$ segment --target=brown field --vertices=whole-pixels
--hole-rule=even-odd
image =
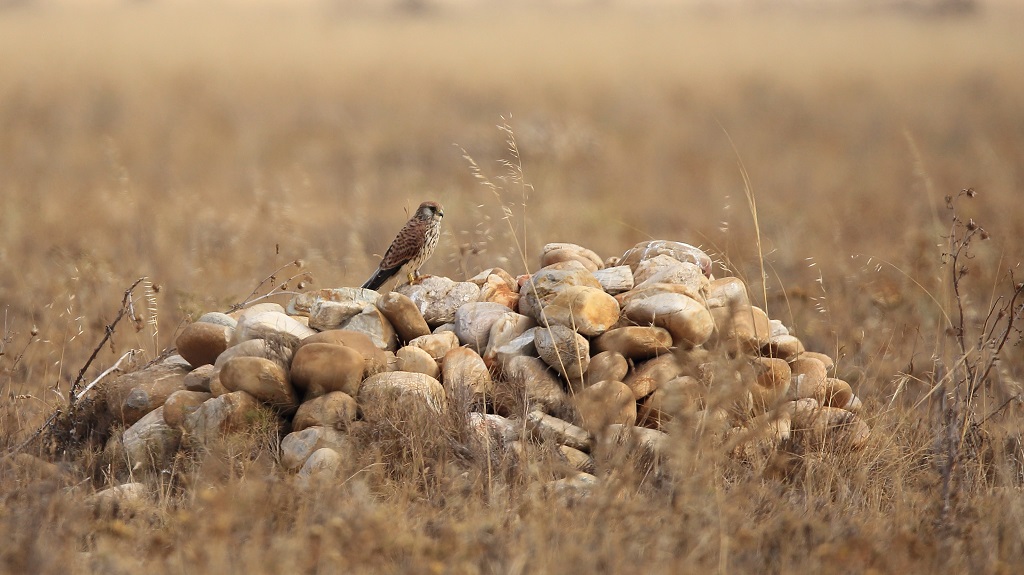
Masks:
[[[168,475],[140,478],[153,486],[153,504],[127,510],[95,511],[83,499],[113,482],[96,462],[101,445],[49,456],[68,470],[60,482],[13,465],[0,465],[0,570],[9,573],[394,573],[1019,572],[1024,564],[1024,410],[1020,402],[1024,357],[1015,328],[997,358],[977,339],[980,327],[1013,317],[993,314],[1024,274],[1024,11],[1002,2],[960,17],[885,10],[752,10],[580,3],[516,10],[489,3],[410,11],[339,2],[184,5],[165,3],[0,2],[0,442],[8,454],[66,400],[69,386],[100,341],[128,286],[144,275],[160,290],[138,290],[139,329],[123,323],[87,370],[91,380],[133,347],[144,361],[171,345],[182,323],[240,301],[277,268],[276,284],[302,267],[317,288],[361,284],[410,210],[426,198],[445,205],[445,236],[424,272],[463,278],[498,264],[516,275],[537,268],[540,246],[556,241],[580,243],[608,258],[647,238],[670,239],[700,245],[749,284],[752,298],[793,330],[810,349],[829,353],[863,402],[873,435],[864,450],[825,449],[784,479],[763,474],[766,461],[737,461],[706,443],[683,441],[657,477],[604,468],[605,480],[583,506],[559,506],[528,485],[551,469],[498,469],[457,457],[440,427],[413,437],[383,437],[376,450],[348,463],[334,485],[298,490],[259,432],[182,460]],[[975,234],[956,297],[947,238],[955,227],[944,198],[968,187],[978,194],[955,202],[958,215],[983,227],[990,239]],[[526,186],[507,176],[509,132],[519,149]],[[493,192],[475,180],[462,149],[503,189]],[[964,366],[991,364],[988,378],[965,373]]]

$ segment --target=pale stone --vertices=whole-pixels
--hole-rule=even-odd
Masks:
[[[394,351],[398,349],[398,342],[397,335],[393,327],[375,305],[369,305],[364,308],[362,312],[349,319],[340,327],[345,330],[366,334],[377,348],[388,351]]]
[[[766,355],[787,360],[793,359],[799,356],[805,352],[803,344],[797,337],[790,335],[774,335],[769,338],[767,345],[762,348],[762,352]]]
[[[747,290],[745,285],[740,279],[733,277],[726,277],[710,281],[705,290],[705,299],[706,303],[709,308],[724,308],[737,309],[746,308],[750,306]]]
[[[597,336],[607,331],[618,321],[620,313],[618,302],[601,289],[588,286],[570,286],[557,292],[543,307],[540,315],[537,319],[544,325],[556,324],[570,327],[585,336]]]
[[[567,261],[576,261],[582,264],[591,272],[596,271],[603,266],[603,262],[597,254],[588,249],[573,243],[548,243],[542,248],[541,259],[541,267]]]
[[[776,358],[758,357],[751,360],[754,370],[755,379],[751,389],[755,413],[762,413],[773,408],[787,396],[792,377],[790,365],[784,360]]]
[[[695,415],[702,407],[703,386],[696,378],[686,375],[682,375],[659,384],[649,396],[643,400],[643,404],[639,410],[638,417],[641,425],[658,429],[662,428],[665,424],[675,418],[690,415]]]
[[[636,285],[630,266],[613,266],[593,272],[593,276],[599,283],[604,291],[613,296],[617,294],[629,291]]]
[[[335,429],[321,426],[312,426],[288,434],[280,441],[280,461],[282,466],[289,471],[294,471],[300,469],[310,456],[320,448],[329,448],[338,451],[347,451],[350,444],[349,438]]]
[[[187,433],[203,443],[208,443],[222,435],[236,432],[246,429],[259,414],[260,410],[260,404],[254,397],[245,392],[232,392],[208,400],[202,404],[195,410],[185,416],[183,428]]]
[[[227,314],[219,312],[207,312],[200,317],[196,322],[199,323],[206,323],[228,327],[234,329],[237,325],[237,320]]]
[[[252,315],[244,314],[239,318],[239,322],[232,335],[230,345],[233,346],[245,341],[253,339],[280,339],[293,348],[296,343],[317,332],[292,318],[280,312],[268,311]]]
[[[361,332],[342,329],[325,331],[311,336],[302,342],[302,346],[317,343],[324,343],[338,345],[353,349],[362,355],[365,368],[364,377],[385,371],[388,365],[388,359],[387,351],[380,349],[369,336]]]
[[[601,290],[601,286],[590,271],[578,262],[571,261],[557,264],[543,268],[530,276],[520,288],[519,312],[532,317],[539,322],[543,322],[541,312],[544,306],[560,292],[573,286],[586,286]]]
[[[633,372],[627,375],[623,382],[633,391],[634,398],[638,400],[651,394],[659,385],[683,374],[683,368],[672,354],[645,361],[636,366]]]
[[[613,424],[608,426],[601,446],[613,449],[618,446],[623,446],[632,452],[637,453],[640,457],[639,462],[643,465],[652,465],[663,457],[670,444],[668,435],[661,431],[649,428]]]
[[[492,326],[504,315],[513,312],[507,307],[501,304],[489,302],[469,302],[457,309],[454,316],[455,332],[462,344],[468,346],[478,353],[483,353],[487,346]]]
[[[870,427],[856,415],[844,409],[830,406],[822,406],[815,409],[796,409],[792,411],[792,432],[803,440],[807,446],[812,447],[821,446],[828,442],[840,441],[845,442],[853,449],[861,449],[866,443],[870,434]]]
[[[450,350],[442,360],[442,383],[450,397],[464,398],[481,404],[494,396],[494,386],[488,369],[482,358],[470,348],[463,347]]]
[[[783,324],[781,320],[771,319],[769,321],[769,337],[773,338],[790,335],[788,328]]]
[[[526,421],[528,429],[539,439],[553,442],[559,445],[565,445],[589,453],[593,445],[590,433],[583,428],[539,411],[533,411],[528,414]]]
[[[293,412],[299,403],[294,389],[290,383],[288,374],[277,363],[263,358],[249,357],[236,357],[225,363],[219,373],[220,381],[231,392],[244,391],[260,401],[285,414]]]
[[[426,351],[421,348],[413,346],[405,346],[396,353],[397,360],[394,371],[401,371],[421,373],[425,374],[436,379],[439,378],[441,371],[438,362],[433,358]]]
[[[421,336],[430,334],[430,328],[420,311],[412,300],[404,295],[393,291],[381,295],[376,303],[377,307],[393,327],[401,341],[406,342]]]
[[[210,382],[216,369],[214,365],[207,364],[199,367],[186,374],[183,381],[184,388],[189,391],[210,392]]]
[[[190,369],[187,363],[183,365],[172,361],[165,360],[116,378],[106,386],[108,412],[115,420],[127,425],[133,424],[145,415],[163,404],[170,395],[176,391],[184,389],[184,380]]]
[[[252,304],[247,307],[232,312],[229,316],[240,322],[247,316],[251,317],[262,313],[269,312],[279,313],[288,315],[284,307],[277,303],[271,302],[262,302],[260,303]]]
[[[670,256],[679,261],[696,264],[706,277],[710,277],[712,270],[712,259],[699,248],[680,242],[664,240],[651,240],[639,243],[623,254],[617,265],[628,265],[635,271],[639,263],[663,255]]]
[[[413,420],[415,415],[434,417],[445,412],[447,408],[447,400],[444,388],[438,380],[424,374],[397,371],[377,374],[364,380],[360,388],[358,400],[365,418],[370,421],[397,416],[406,421]]]
[[[637,418],[637,405],[632,390],[625,384],[619,381],[600,381],[575,394],[574,403],[581,419],[581,425],[591,433],[595,433],[611,424],[635,425]]]
[[[538,353],[534,344],[536,330],[541,329],[537,327],[533,327],[528,329],[508,342],[493,348],[489,356],[494,362],[499,367],[507,365],[514,357],[536,357]]]
[[[859,402],[854,401],[856,398],[849,383],[843,380],[829,377],[825,379],[824,391],[822,400],[822,404],[834,407],[843,408],[855,412]],[[854,407],[854,409],[849,408]]]
[[[482,355],[486,361],[494,361],[497,356],[497,350],[521,335],[531,328],[536,326],[536,322],[531,317],[512,312],[501,315],[492,325],[488,338],[487,347]],[[534,354],[536,350],[531,350],[529,354]],[[532,336],[530,342],[532,346]]]
[[[704,306],[695,300],[682,294],[662,293],[647,298],[630,300],[625,306],[623,311],[627,318],[641,325],[652,325],[666,329],[672,336],[674,345],[691,347],[700,345],[709,339],[715,328],[715,324],[711,314]]]
[[[578,471],[590,474],[596,472],[596,464],[594,460],[590,455],[572,447],[565,445],[560,445],[559,450],[561,454],[572,468]]]
[[[585,384],[589,386],[602,381],[623,381],[627,374],[629,369],[629,364],[625,357],[620,353],[616,351],[603,351],[591,357],[590,363],[587,371],[585,374]]]
[[[337,302],[326,300],[315,300],[309,310],[309,326],[320,331],[338,329],[349,320],[363,311],[368,305],[364,303],[355,301]]]
[[[260,357],[274,362],[284,369],[289,368],[294,352],[294,348],[278,339],[270,341],[262,339],[251,339],[230,347],[218,357],[214,365],[218,371],[226,362],[236,357]]]
[[[313,452],[307,459],[298,473],[298,477],[310,482],[324,482],[333,480],[342,462],[342,456],[337,452],[330,448],[324,447]]]
[[[790,387],[787,398],[792,399],[814,398],[820,403],[825,399],[827,372],[820,360],[809,357],[801,356],[789,363],[792,377]]]
[[[709,283],[702,271],[696,264],[680,261],[668,255],[658,255],[653,258],[639,262],[635,269],[634,275],[635,289],[642,289],[647,286],[662,283],[683,285],[695,292],[699,292]]]
[[[299,431],[311,426],[319,426],[341,430],[347,429],[350,423],[356,419],[358,412],[357,403],[353,397],[341,391],[334,391],[303,402],[298,408],[292,421],[292,431]]]
[[[825,369],[827,374],[835,374],[835,364],[832,358],[825,354],[816,352],[806,351],[799,357],[807,359],[815,359],[821,362]]]
[[[297,391],[302,392],[307,400],[332,392],[343,392],[352,396],[356,395],[365,372],[365,362],[363,356],[356,349],[328,343],[309,343],[300,347],[293,360],[290,375],[291,382]]]
[[[183,356],[188,363],[195,367],[214,363],[218,356],[226,350],[233,331],[233,328],[202,322],[197,322],[185,326],[175,340],[175,345],[179,354]]]
[[[440,361],[448,352],[460,346],[459,337],[453,332],[444,332],[436,334],[432,334],[415,338],[407,344],[413,347],[417,347],[424,350],[436,361]]]
[[[309,315],[314,303],[321,300],[341,303],[350,302],[356,302],[364,306],[374,304],[381,295],[374,290],[350,287],[342,287],[340,288],[328,288],[310,291],[295,295],[289,302],[286,309],[289,315]]]
[[[666,354],[672,346],[672,334],[667,330],[661,327],[651,326],[626,326],[612,329],[599,336],[592,341],[592,350],[599,352],[616,352],[629,359],[640,360]]]
[[[170,426],[174,428],[180,428],[184,423],[186,417],[194,411],[207,400],[211,398],[211,394],[207,392],[183,390],[179,390],[169,396],[163,406],[163,414],[165,422]]]
[[[729,352],[750,353],[755,353],[769,343],[769,326],[768,317],[762,309],[754,306],[736,308],[728,307],[709,308],[715,324],[715,337],[712,344],[717,345],[724,345]]]
[[[481,290],[477,301],[495,303],[503,305],[512,310],[518,309],[518,305],[520,298],[517,285],[508,283],[500,276],[495,274],[488,277],[485,282],[481,285]]]
[[[145,415],[125,431],[122,437],[122,441],[127,459],[128,469],[135,473],[140,473],[160,471],[169,465],[178,449],[181,438],[181,431],[169,425],[164,418],[164,409],[162,406]]]
[[[493,451],[496,447],[505,447],[519,438],[521,430],[518,423],[499,415],[471,412],[467,415],[466,424],[470,443],[480,448]]]
[[[525,399],[525,409],[531,409],[536,407],[545,411],[560,410],[567,402],[567,397],[557,376],[549,369],[544,361],[536,357],[526,356],[516,356],[503,365],[503,380],[495,386],[495,406],[511,412],[523,413],[514,406],[521,406]]]
[[[590,358],[589,341],[569,327],[557,325],[546,328],[539,328],[534,331],[534,344],[540,357],[552,368],[566,378],[581,378],[589,366]]]
[[[477,300],[480,294],[480,289],[477,285],[470,282],[455,282],[451,279],[438,276],[430,276],[417,283],[399,286],[396,291],[405,295],[411,299],[424,318],[428,325],[434,327],[446,323],[453,322],[456,310],[464,304]]]
[[[514,277],[502,268],[494,267],[482,271],[471,278],[468,281],[482,287],[490,280],[492,276],[495,276],[506,284],[510,288],[518,291],[519,285]]]

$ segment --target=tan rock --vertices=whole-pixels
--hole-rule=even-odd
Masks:
[[[309,483],[317,483],[334,481],[337,471],[341,466],[343,459],[341,455],[336,451],[330,448],[325,447],[314,451],[307,459],[297,474],[299,478]]]
[[[598,270],[592,273],[604,291],[613,296],[620,293],[626,292],[634,288],[635,282],[631,268],[628,266],[616,266]]]
[[[649,428],[613,424],[607,427],[606,433],[602,434],[603,440],[601,444],[602,450],[620,448],[624,447],[628,450],[637,454],[639,463],[648,466],[652,465],[662,458],[669,446],[668,435],[661,431]]]
[[[211,393],[198,391],[179,390],[169,396],[163,406],[163,414],[164,420],[171,428],[179,428],[183,426],[186,417],[194,411],[207,400],[212,397]]]
[[[632,390],[624,383],[617,381],[601,381],[577,393],[574,398],[574,403],[581,419],[581,426],[593,433],[612,424],[635,425],[637,418],[637,405]]]
[[[376,303],[377,307],[393,327],[402,342],[407,342],[418,337],[430,334],[430,329],[426,321],[414,302],[405,295],[395,292],[389,292],[380,296]]]
[[[213,363],[220,354],[224,352],[232,335],[233,328],[202,322],[197,322],[185,326],[175,340],[175,344],[178,351],[192,366],[197,367]]]
[[[535,330],[541,329],[537,327],[532,327],[507,342],[500,345],[493,346],[487,355],[485,359],[491,362],[491,364],[500,368],[508,363],[513,357],[526,356],[537,357],[537,352],[534,344]]]
[[[831,442],[844,442],[854,449],[859,449],[865,446],[870,434],[870,427],[856,415],[844,409],[830,406],[823,406],[816,409],[796,409],[792,411],[792,431],[794,435],[799,437],[809,447],[819,447]]]
[[[578,471],[590,474],[594,473],[596,469],[596,464],[593,458],[589,455],[577,449],[564,445],[559,445],[559,451],[569,465]]]
[[[589,386],[602,381],[623,381],[627,374],[629,369],[629,365],[625,357],[620,353],[616,351],[605,351],[595,354],[591,359],[588,369],[585,374],[585,385]]]
[[[470,348],[462,347],[449,351],[442,360],[442,382],[449,397],[463,399],[473,403],[482,404],[494,396],[494,386],[489,371],[482,358]]]
[[[856,411],[860,408],[859,401],[855,396],[851,387],[846,381],[830,377],[825,379],[824,392],[821,404],[846,409],[850,411]]]
[[[603,266],[603,262],[597,254],[590,250],[576,244],[568,243],[549,243],[542,248],[541,261],[541,267],[567,261],[576,261],[582,264],[591,272],[596,271]]]
[[[612,329],[599,336],[592,341],[592,350],[599,352],[609,351],[618,353],[628,359],[641,360],[668,353],[672,345],[672,335],[664,328],[653,326],[626,326]]]
[[[343,392],[352,396],[356,395],[365,372],[365,359],[356,349],[328,343],[309,343],[300,347],[293,360],[290,375],[291,384],[308,400],[332,392]]]
[[[396,290],[410,298],[422,314],[428,325],[434,327],[446,323],[453,322],[456,310],[464,304],[478,300],[480,293],[480,287],[470,282],[455,282],[451,279],[438,276],[430,276],[417,283],[399,286]]]
[[[486,361],[493,362],[497,355],[497,349],[510,342],[524,333],[529,329],[536,326],[536,322],[531,317],[516,313],[505,313],[492,324],[488,339],[487,347],[482,355]],[[532,350],[528,354],[534,354],[536,350]],[[529,340],[532,346],[532,334]]]
[[[541,310],[560,292],[573,286],[588,286],[600,290],[601,286],[590,271],[580,262],[570,261],[542,268],[527,279],[520,288],[519,312],[529,316],[542,323]]]
[[[228,315],[236,320],[236,322],[240,322],[247,316],[251,317],[262,313],[269,312],[279,313],[288,315],[284,307],[277,303],[271,302],[262,302],[249,305],[249,306],[235,311]]]
[[[684,243],[664,240],[651,240],[638,243],[624,254],[617,265],[627,265],[635,271],[639,263],[661,255],[670,256],[679,261],[696,264],[702,271],[705,276],[710,277],[712,269],[712,260],[700,249]]]
[[[213,397],[218,397],[231,392],[223,386],[220,380],[219,373],[219,369],[215,369],[210,379],[210,392]]]
[[[498,415],[474,412],[470,412],[467,416],[466,423],[470,443],[479,448],[492,451],[499,447],[505,447],[518,439],[521,431],[519,423]]]
[[[502,268],[495,267],[484,270],[468,280],[468,281],[482,287],[490,280],[491,276],[495,276],[506,284],[510,288],[518,291],[519,285],[514,277]]]
[[[564,377],[569,378],[582,378],[589,366],[590,358],[589,341],[569,327],[557,325],[546,328],[540,327],[534,331],[534,344],[540,357],[549,366]]]
[[[200,317],[196,322],[199,323],[206,323],[227,327],[234,329],[237,325],[237,320],[227,314],[219,312],[207,312]]]
[[[405,346],[396,352],[396,357],[397,361],[395,367],[392,371],[402,371],[420,373],[425,374],[436,379],[440,377],[441,371],[439,363],[421,348],[413,346]]]
[[[554,498],[559,504],[569,507],[583,504],[590,496],[598,484],[598,478],[588,473],[581,472],[571,476],[549,481],[543,485],[543,492],[545,496]]]
[[[208,364],[199,367],[186,374],[183,381],[184,388],[189,391],[193,391],[210,392],[210,381],[216,369],[213,365]]]
[[[515,313],[507,307],[501,304],[489,302],[471,302],[463,305],[455,311],[454,320],[454,330],[462,345],[467,345],[478,353],[483,353],[488,345],[491,329],[498,320],[507,314]]]
[[[683,368],[672,354],[645,361],[637,365],[633,372],[627,375],[623,382],[633,391],[635,399],[639,400],[649,395],[662,384],[683,374]]]
[[[233,346],[245,341],[253,339],[278,339],[293,347],[301,340],[314,334],[314,330],[302,324],[293,318],[280,312],[269,311],[250,315],[245,313],[240,317],[229,344]]]
[[[799,357],[807,359],[815,359],[821,362],[825,369],[827,374],[835,374],[835,364],[832,358],[825,354],[816,352],[806,351]]]
[[[773,335],[769,340],[767,345],[762,348],[762,352],[766,355],[772,357],[780,358],[787,361],[796,358],[805,352],[802,342],[796,337],[791,335]]]
[[[294,352],[294,348],[282,341],[278,340],[251,339],[228,348],[225,352],[220,355],[214,365],[218,371],[226,362],[236,357],[260,357],[275,362],[284,369],[289,368]]]
[[[820,360],[802,355],[789,363],[792,377],[790,387],[787,398],[792,399],[814,398],[820,403],[824,402],[826,391],[826,384],[827,372]]]
[[[285,414],[293,413],[299,404],[295,390],[290,383],[288,374],[277,363],[263,358],[251,357],[237,357],[226,362],[220,370],[219,377],[223,386],[231,392],[244,391],[263,403]]]
[[[223,435],[237,432],[247,429],[253,421],[261,417],[261,406],[257,400],[246,392],[232,392],[208,400],[202,404],[195,410],[186,415],[183,427],[186,433],[195,438],[202,443],[208,443]]]
[[[397,371],[377,374],[364,380],[360,388],[358,400],[363,412],[364,418],[369,421],[399,418],[403,421],[413,421],[423,417],[435,418],[447,410],[447,400],[444,388],[438,380],[424,374]]]
[[[686,375],[682,375],[659,384],[655,390],[644,400],[638,411],[639,424],[650,428],[660,429],[668,422],[677,417],[694,415],[703,408],[703,399],[704,387],[696,378]]]
[[[539,439],[553,442],[559,445],[565,445],[584,452],[589,453],[593,445],[591,434],[581,427],[576,426],[568,422],[539,411],[533,411],[528,414],[526,421],[528,429]]]
[[[757,307],[751,306],[744,308],[729,308],[725,307],[711,308],[711,314],[714,319],[716,333],[713,341],[713,345],[724,345],[730,352],[739,353],[755,353],[769,343],[769,325],[767,316],[764,311]]]
[[[135,473],[143,473],[159,471],[168,467],[178,449],[181,438],[181,431],[169,425],[164,418],[164,408],[161,406],[148,413],[125,431],[122,437],[122,442],[127,459],[128,469]]]
[[[557,376],[550,370],[545,362],[537,357],[525,356],[516,356],[504,364],[502,381],[496,382],[495,397],[495,405],[499,413],[521,413],[526,410],[536,408],[546,411],[558,410],[567,404],[568,398]]]
[[[131,425],[164,403],[169,396],[176,391],[184,389],[184,380],[189,370],[189,366],[165,360],[130,373],[125,374],[113,380],[106,386],[108,411],[115,420],[127,425]]]
[[[705,301],[709,308],[743,309],[750,306],[746,285],[740,279],[733,277],[726,277],[710,281],[705,288]]]
[[[317,343],[325,343],[337,345],[353,349],[363,356],[365,368],[364,377],[387,370],[388,364],[387,352],[376,346],[369,336],[360,332],[342,329],[325,331],[311,336],[302,342],[302,345]]]
[[[341,326],[343,330],[353,331],[367,335],[377,348],[391,352],[398,349],[398,339],[395,330],[376,306],[371,305],[364,308],[362,312],[352,317]]]
[[[496,274],[491,274],[481,286],[481,290],[477,301],[495,303],[503,305],[512,310],[518,309],[518,304],[520,297],[517,285],[508,283],[500,276]]]
[[[338,329],[352,318],[361,313],[369,304],[356,301],[336,302],[322,299],[313,302],[309,310],[308,322],[310,327],[320,331]]]
[[[415,338],[407,344],[413,347],[417,347],[427,352],[435,361],[439,361],[450,351],[460,346],[459,337],[453,332],[444,332]]]
[[[776,358],[758,357],[752,359],[755,380],[751,390],[755,413],[763,413],[772,409],[786,398],[792,377],[790,365],[784,360]]]
[[[658,255],[653,258],[642,261],[637,264],[634,274],[635,289],[641,289],[647,286],[663,283],[686,285],[691,291],[699,293],[709,282],[698,265],[687,262],[682,262],[668,255]]]
[[[334,428],[319,426],[312,426],[290,433],[283,438],[280,444],[280,461],[282,466],[289,471],[294,471],[300,469],[313,453],[322,448],[328,448],[338,451],[348,451],[351,442],[349,438]]]
[[[309,315],[313,304],[318,301],[327,301],[343,303],[350,302],[356,302],[364,306],[374,304],[380,295],[377,291],[361,288],[343,287],[341,288],[330,288],[308,291],[294,296],[289,302],[286,309],[289,315]]]
[[[570,327],[585,336],[597,336],[607,331],[618,321],[620,312],[617,300],[600,289],[589,286],[570,286],[557,292],[544,306],[538,320],[543,325],[555,324]]]
[[[695,300],[682,294],[664,293],[641,299],[630,300],[623,309],[624,315],[629,319],[641,325],[652,325],[666,329],[672,336],[674,345],[689,347],[698,346],[708,340],[715,328],[714,320],[708,310]]]
[[[298,408],[292,422],[292,431],[300,431],[309,427],[318,426],[340,430],[346,430],[351,422],[356,419],[358,412],[357,403],[353,397],[341,391],[333,391],[321,396],[303,402]]]

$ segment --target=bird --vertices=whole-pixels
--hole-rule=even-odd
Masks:
[[[418,208],[414,214],[399,232],[384,255],[374,274],[363,284],[361,288],[376,290],[397,273],[401,278],[404,274],[409,283],[413,283],[420,276],[419,269],[434,252],[440,236],[440,224],[444,214],[442,206],[435,201],[424,201]]]

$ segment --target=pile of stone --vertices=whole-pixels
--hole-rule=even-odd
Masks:
[[[463,282],[433,276],[384,294],[358,288],[321,289],[296,296],[285,306],[263,302],[230,314],[208,313],[183,329],[176,341],[178,355],[109,383],[104,391],[110,416],[128,428],[107,447],[125,458],[132,469],[160,470],[169,463],[184,438],[202,443],[268,423],[288,431],[280,443],[281,465],[305,477],[330,476],[353,448],[346,431],[363,421],[443,419],[458,410],[475,447],[522,455],[529,445],[551,444],[573,471],[551,486],[584,490],[595,481],[593,451],[605,441],[631,446],[657,459],[671,448],[673,435],[712,430],[738,458],[765,449],[819,448],[839,441],[855,449],[864,446],[870,429],[856,414],[862,405],[847,382],[836,378],[833,359],[809,350],[781,324],[750,303],[745,285],[735,277],[713,278],[711,258],[695,247],[673,241],[647,241],[608,261],[574,243],[545,245],[539,271],[516,278],[496,267]]]

